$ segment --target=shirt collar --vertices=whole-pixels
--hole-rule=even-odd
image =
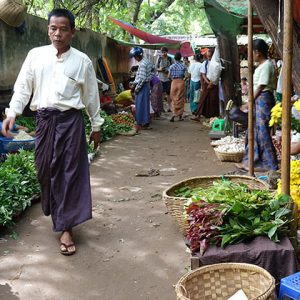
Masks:
[[[57,58],[57,54],[58,50],[51,44],[50,46],[51,52],[54,56],[55,55],[58,61],[63,61],[70,56],[72,48],[71,46],[69,49],[69,50],[63,53],[60,58]]]

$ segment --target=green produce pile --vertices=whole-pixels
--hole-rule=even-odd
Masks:
[[[13,217],[26,209],[26,207],[30,206],[30,198],[40,192],[38,182],[36,177],[36,173],[34,161],[34,156],[33,152],[25,151],[21,150],[17,155],[14,154],[8,155],[7,159],[1,164],[0,171],[0,226],[7,226],[13,224]]]
[[[187,238],[191,246],[192,251],[199,251],[203,253],[207,248],[209,244],[219,244],[223,247],[227,245],[239,243],[261,235],[267,236],[275,242],[279,242],[279,236],[286,234],[288,228],[288,224],[291,220],[291,212],[289,208],[290,201],[290,197],[281,195],[276,197],[267,190],[251,190],[244,184],[238,184],[227,180],[214,181],[213,186],[204,189],[200,188],[191,189],[187,187],[179,189],[175,192],[176,196],[190,198],[187,209],[188,220],[190,225],[187,234]],[[212,207],[215,213],[211,214]]]
[[[35,123],[35,118],[33,117],[29,117],[19,116],[18,118],[17,116],[16,123],[18,125],[20,125],[28,128],[29,132],[35,131],[36,124]]]

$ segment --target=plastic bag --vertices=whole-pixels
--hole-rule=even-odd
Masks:
[[[195,89],[194,94],[193,103],[199,103],[200,97],[200,89],[196,90]]]
[[[214,53],[211,60],[209,64],[208,72],[207,73],[207,77],[214,85],[218,85],[218,84],[222,69],[222,66],[220,58],[220,53],[218,47],[218,45],[215,49]]]

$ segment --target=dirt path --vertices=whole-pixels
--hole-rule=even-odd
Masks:
[[[209,139],[205,127],[188,121],[170,123],[166,117],[153,123],[153,130],[145,131],[140,135],[132,137],[120,137],[102,145],[102,153],[100,158],[93,162],[91,170],[93,201],[93,220],[77,227],[75,231],[78,253],[71,257],[64,257],[58,253],[58,235],[51,232],[51,220],[41,214],[40,204],[36,204],[25,213],[14,229],[17,234],[16,241],[7,235],[0,242],[0,299],[6,300],[15,299],[33,300],[38,299],[61,299],[65,300],[78,299],[124,300],[147,299],[152,300],[157,299],[164,300],[175,299],[173,286],[190,265],[189,257],[181,236],[168,214],[161,198],[162,191],[171,184],[192,176],[220,174],[233,169],[232,164],[220,163],[209,145]],[[135,177],[136,173],[149,168],[160,169],[161,175],[153,177]]]

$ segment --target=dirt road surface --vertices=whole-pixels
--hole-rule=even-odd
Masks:
[[[181,235],[169,215],[161,197],[162,191],[174,183],[193,176],[221,174],[233,169],[233,164],[219,162],[209,144],[208,130],[200,124],[188,120],[172,123],[168,120],[169,116],[166,115],[153,123],[153,130],[143,131],[141,135],[132,137],[122,136],[103,144],[101,156],[91,164],[91,177],[93,200],[93,219],[79,226],[74,230],[77,252],[74,256],[66,257],[59,253],[58,235],[52,232],[50,218],[43,216],[39,203],[34,205],[23,214],[21,219],[13,229],[15,233],[7,232],[0,240],[0,300],[18,299],[27,300],[46,299],[71,300],[83,299],[120,300],[136,300],[140,299],[155,300],[171,300],[176,299],[173,286],[190,267],[190,260]],[[135,175],[146,169],[160,169],[160,175],[152,177],[136,177]]]

